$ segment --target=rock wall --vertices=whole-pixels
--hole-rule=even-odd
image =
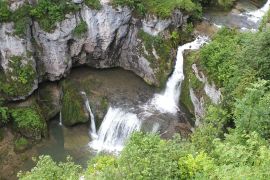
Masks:
[[[86,65],[96,68],[102,68],[121,67],[128,70],[131,70],[150,84],[159,85],[156,73],[157,70],[152,68],[148,59],[142,55],[139,50],[142,45],[141,41],[138,37],[138,32],[142,30],[151,35],[156,36],[167,31],[169,27],[179,28],[185,23],[187,18],[178,10],[170,20],[161,20],[153,16],[149,16],[144,19],[139,19],[132,17],[132,11],[126,7],[120,7],[114,8],[106,3],[108,1],[102,1],[102,7],[99,11],[91,9],[80,1],[74,3],[82,3],[80,11],[73,14],[67,14],[66,19],[56,24],[56,29],[52,32],[47,32],[42,29],[37,22],[32,19],[25,37],[21,38],[14,34],[14,25],[12,22],[8,23],[0,23],[0,72],[8,76],[8,69],[12,72],[12,67],[8,64],[12,61],[11,56],[20,56],[23,60],[22,66],[29,63],[33,69],[35,76],[30,84],[32,88],[25,92],[10,96],[2,92],[3,96],[10,100],[24,99],[31,94],[34,90],[38,88],[38,83],[46,80],[53,81],[59,80],[67,75],[73,66]],[[74,29],[84,21],[87,25],[87,31],[78,37],[74,35]],[[11,10],[15,10],[23,5],[24,1],[16,1],[10,4]]]

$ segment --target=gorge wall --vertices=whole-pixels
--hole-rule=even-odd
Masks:
[[[57,81],[64,77],[70,72],[71,68],[76,66],[85,65],[96,68],[105,68],[120,67],[132,71],[144,79],[147,83],[159,86],[162,80],[170,74],[176,51],[172,48],[156,47],[154,43],[150,44],[144,41],[149,35],[162,37],[164,43],[171,38],[170,33],[173,29],[180,30],[186,23],[188,16],[183,14],[180,10],[176,10],[170,19],[162,20],[150,15],[143,18],[137,18],[132,15],[132,11],[126,7],[113,7],[102,0],[102,6],[99,10],[91,9],[81,1],[73,1],[73,3],[78,3],[80,7],[78,11],[71,13],[65,15],[65,19],[61,22],[57,22],[55,29],[50,32],[43,30],[40,25],[35,19],[31,18],[25,33],[22,37],[15,34],[14,22],[0,22],[0,80],[1,86],[0,90],[1,96],[8,100],[17,100],[24,99],[33,93],[34,90],[38,88],[38,84],[44,81]],[[35,5],[36,1],[17,0],[9,3],[9,8],[13,11],[17,10],[27,3]],[[86,30],[78,34],[75,33],[76,27],[86,25]],[[165,51],[170,53],[165,57],[161,54]]]

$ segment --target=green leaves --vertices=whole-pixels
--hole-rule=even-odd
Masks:
[[[238,99],[235,104],[235,108],[234,112],[235,118],[235,122],[237,130],[244,132],[251,132],[255,131],[265,138],[270,138],[270,93],[267,89],[267,81],[263,80],[262,80],[250,85],[252,86],[248,88],[246,93],[242,99]]]
[[[40,156],[37,163],[35,168],[28,172],[22,173],[24,172],[19,172],[17,177],[21,180],[34,180],[38,179],[63,180],[79,180],[81,169],[82,171],[81,166],[75,164],[72,161],[71,157],[67,157],[67,161],[58,163],[54,162],[50,156]]]

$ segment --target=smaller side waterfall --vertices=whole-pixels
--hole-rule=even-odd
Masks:
[[[200,48],[208,39],[208,37],[200,36],[199,36],[192,42],[183,45],[178,48],[177,57],[177,59],[174,71],[172,75],[167,82],[165,92],[162,94],[156,94],[151,103],[153,105],[159,110],[164,113],[168,112],[171,113],[175,114],[179,110],[178,106],[180,93],[181,83],[184,79],[183,65],[184,57],[184,51],[187,50],[195,50]]]
[[[59,117],[59,125],[62,126],[63,125],[62,122],[62,112],[60,110]]]
[[[96,125],[94,115],[91,109],[90,105],[89,100],[85,92],[81,92],[81,93],[84,97],[85,101],[85,105],[89,114],[91,122],[91,126],[90,133],[92,139],[96,139],[98,137],[96,129]]]
[[[139,130],[141,125],[140,121],[137,116],[138,115],[128,112],[127,112],[119,108],[114,108],[110,107],[102,123],[98,132],[98,138],[93,141],[89,144],[92,148],[98,151],[105,150],[110,152],[114,152],[121,151],[127,138],[129,137],[132,132]]]

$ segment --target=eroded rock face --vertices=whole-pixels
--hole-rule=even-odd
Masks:
[[[29,25],[25,38],[21,38],[15,35],[14,34],[14,23],[4,23],[0,25],[0,76],[1,74],[0,80],[1,86],[0,90],[2,90],[4,95],[8,99],[13,100],[17,100],[24,99],[32,93],[38,87],[38,83],[36,73],[36,63],[34,58],[32,55],[33,50],[30,38],[31,38],[30,29]],[[31,76],[23,74],[24,70],[27,71],[32,71]],[[7,87],[15,85],[17,87]]]
[[[23,60],[23,64],[31,64],[36,75],[32,83],[32,88],[26,93],[21,94],[11,98],[12,100],[23,99],[30,95],[37,87],[39,82],[48,80],[53,81],[59,80],[68,74],[73,66],[82,65],[87,65],[96,68],[103,68],[120,67],[132,71],[145,80],[148,84],[160,85],[156,74],[157,70],[152,67],[149,59],[140,53],[143,44],[138,37],[138,32],[143,31],[154,36],[164,32],[169,26],[180,27],[185,21],[180,11],[175,12],[171,20],[161,20],[153,16],[149,16],[142,20],[138,19],[132,17],[132,11],[126,7],[122,7],[114,8],[108,5],[108,0],[103,0],[101,10],[94,10],[89,8],[80,1],[74,1],[74,3],[82,3],[82,7],[80,11],[73,14],[66,15],[66,19],[56,24],[56,29],[52,32],[47,32],[42,29],[37,22],[33,20],[29,26],[29,30],[24,38],[20,38],[12,33],[14,30],[13,23],[0,24],[0,59],[1,69],[6,75],[11,56],[20,56]],[[75,28],[84,21],[87,26],[87,32],[83,32],[79,37],[74,35]],[[21,5],[25,1],[18,1],[16,5],[12,5],[14,10]],[[153,49],[155,56],[154,58],[159,58],[159,54]]]

